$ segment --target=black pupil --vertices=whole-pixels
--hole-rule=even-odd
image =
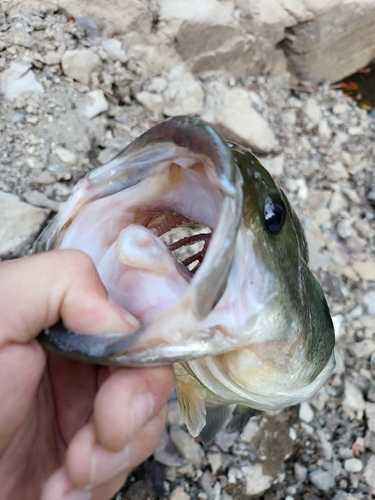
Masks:
[[[271,198],[267,197],[265,201],[264,210],[264,218],[266,229],[272,234],[279,234],[284,226],[286,218],[286,212],[284,207],[279,203],[273,202]]]

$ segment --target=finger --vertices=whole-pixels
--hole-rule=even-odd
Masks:
[[[156,446],[164,426],[167,409],[167,405],[164,405],[160,412],[151,419],[141,428],[128,445],[126,450],[115,453],[107,451],[97,445],[88,446],[89,453],[95,455],[96,478],[94,482],[84,485],[79,485],[72,479],[74,475],[67,457],[67,466],[60,469],[49,478],[43,489],[41,500],[96,500],[106,500],[115,494],[125,481],[130,470],[138,465],[152,453]],[[87,443],[93,442],[93,427],[89,424],[81,432],[86,435]]]
[[[7,447],[14,437],[16,432],[28,413],[34,399],[45,365],[45,354],[40,344],[35,341],[27,345],[21,345],[11,344],[0,349],[0,378],[1,382],[0,387],[0,453]]]
[[[68,448],[66,460],[68,473],[74,485],[78,488],[84,489],[96,487],[108,481],[124,470],[130,468],[134,467],[146,459],[154,450],[160,438],[161,433],[164,427],[167,408],[166,403],[159,412],[155,415],[135,433],[132,439],[126,444],[124,448],[117,452],[108,451],[96,442],[93,424],[89,424],[79,431]]]
[[[120,368],[105,381],[99,391],[95,400],[93,417],[98,443],[108,450],[113,451],[120,451],[147,420],[160,409],[169,398],[174,385],[173,367],[159,367],[151,369],[138,369]]]
[[[50,477],[43,490],[41,500],[107,500],[115,495],[125,483],[128,476],[132,468],[126,468],[108,481],[97,487],[92,490],[77,490],[72,484],[69,478],[65,467],[62,467]]]
[[[0,316],[1,320],[0,331],[0,344],[8,341],[27,342],[36,336],[42,329],[55,323],[62,317],[66,326],[84,333],[127,333],[135,329],[139,323],[133,316],[117,307],[113,307],[107,297],[107,293],[91,259],[85,254],[77,250],[58,250],[0,264]]]

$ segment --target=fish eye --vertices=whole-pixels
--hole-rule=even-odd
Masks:
[[[286,219],[286,210],[281,200],[277,202],[273,201],[270,196],[267,196],[265,200],[264,209],[264,220],[266,229],[272,234],[279,234],[284,226]]]

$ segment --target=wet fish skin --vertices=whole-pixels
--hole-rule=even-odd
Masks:
[[[204,442],[210,442],[216,433],[227,423],[232,427],[230,405],[235,404],[240,408],[235,417],[236,422],[245,422],[250,415],[246,406],[258,409],[279,409],[308,398],[325,382],[334,366],[334,331],[327,304],[322,289],[308,267],[308,251],[306,239],[300,222],[282,190],[277,187],[270,175],[247,149],[222,139],[209,125],[197,119],[178,117],[156,126],[133,143],[113,160],[112,168],[102,168],[89,174],[85,189],[93,193],[90,202],[145,183],[151,174],[150,163],[154,150],[161,159],[171,158],[165,144],[199,157],[206,156],[214,165],[212,173],[221,192],[226,210],[221,212],[215,234],[224,233],[217,248],[210,244],[208,253],[182,300],[175,309],[169,309],[154,321],[127,337],[116,334],[98,337],[71,332],[65,335],[61,324],[41,334],[40,340],[50,349],[73,358],[96,363],[129,366],[153,366],[175,362],[176,388],[184,420],[193,436],[200,434]],[[64,217],[43,234],[36,247],[38,252],[57,247],[63,239]],[[157,333],[168,329],[165,344],[147,349],[152,325]],[[173,339],[173,325],[192,324],[191,332],[184,325],[179,343]],[[226,303],[234,320],[222,321]],[[260,311],[248,320],[245,307]],[[122,172],[121,161],[129,161],[132,166]],[[169,320],[172,314],[181,319],[180,323]],[[133,163],[126,158],[141,158]]]

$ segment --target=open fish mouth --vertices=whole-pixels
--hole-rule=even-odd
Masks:
[[[183,117],[163,122],[130,145],[109,163],[92,172],[76,186],[74,192],[53,223],[41,237],[36,247],[37,251],[59,248],[74,248],[82,250],[92,258],[111,299],[135,316],[142,325],[141,331],[122,339],[118,345],[119,336],[114,334],[102,353],[96,344],[94,359],[103,359],[122,350],[133,353],[132,365],[137,363],[131,346],[136,340],[138,352],[144,350],[149,336],[146,331],[150,323],[157,318],[161,328],[163,319],[180,314],[190,316],[191,328],[210,313],[223,294],[233,259],[234,249],[242,211],[242,180],[225,143],[208,125],[190,118]],[[166,333],[158,337],[158,341],[171,348],[170,361],[177,361],[189,351],[193,357],[205,355],[207,350],[200,347],[185,349],[183,354],[171,354],[181,329],[177,327],[173,334],[167,327]],[[73,357],[77,350],[73,348],[72,332],[68,340]],[[90,349],[90,361],[94,353]],[[85,359],[81,351],[78,357]],[[86,335],[85,343],[91,342]],[[63,340],[60,334],[59,347]],[[48,340],[52,338],[50,329]]]

